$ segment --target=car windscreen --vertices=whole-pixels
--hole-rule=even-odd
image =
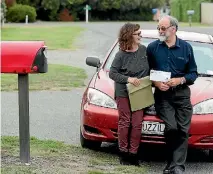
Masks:
[[[193,48],[195,60],[197,64],[198,72],[198,73],[203,74],[209,74],[213,75],[213,44],[204,43],[198,42],[186,41],[191,44]],[[109,56],[104,67],[105,71],[109,71],[110,68],[113,60],[115,56],[119,49],[118,44],[116,44],[116,45]],[[143,38],[141,44],[148,46],[148,44],[157,39]]]

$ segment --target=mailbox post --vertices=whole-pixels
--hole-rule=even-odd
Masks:
[[[87,24],[88,22],[89,10],[91,10],[91,6],[87,5],[83,8],[85,10],[86,22]]]
[[[187,10],[187,12],[189,23],[190,28],[191,27],[192,17],[193,13],[194,15],[194,10]]]
[[[28,74],[18,74],[18,87],[19,93],[18,97],[19,101],[19,132],[20,150],[20,160],[25,163],[29,163],[30,159],[30,140],[29,121],[29,79]]]
[[[48,68],[47,63],[47,58],[45,53],[46,51],[46,47],[43,41],[1,41],[2,52],[1,59],[2,59],[1,68],[1,73],[7,73],[18,74],[18,78],[19,108],[19,130],[20,152],[20,159],[22,163],[29,164],[30,158],[30,142],[29,119],[29,79],[28,74],[42,73],[46,73]]]

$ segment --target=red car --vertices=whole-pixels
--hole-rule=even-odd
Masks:
[[[81,106],[81,115],[80,138],[82,147],[93,148],[99,147],[102,142],[113,142],[117,140],[118,113],[116,103],[114,99],[114,82],[109,77],[109,70],[112,62],[119,48],[117,40],[107,54],[103,63],[96,57],[87,57],[86,61],[87,65],[92,66],[97,68],[97,71],[92,78],[87,87],[83,95]],[[177,33],[178,37],[188,42],[193,46],[194,54],[198,68],[199,76],[193,85],[190,86],[191,90],[191,100],[193,107],[193,112],[192,121],[190,129],[189,146],[209,150],[209,155],[210,159],[213,159],[213,37],[209,35],[191,32],[179,31]],[[164,133],[163,133],[165,125],[161,119],[156,114],[154,106],[150,106],[149,108],[146,108],[141,135],[141,142],[146,143],[165,144]],[[154,30],[142,30],[142,44],[147,45],[158,38],[158,32]]]

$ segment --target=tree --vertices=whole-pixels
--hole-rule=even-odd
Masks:
[[[60,0],[42,0],[41,4],[42,8],[46,11],[46,13],[50,14],[48,15],[50,20],[56,20],[57,18],[57,13],[59,9],[60,5]]]
[[[67,0],[69,4],[71,5],[75,5],[73,4],[77,5],[87,2],[86,0]],[[63,0],[65,1],[67,1],[65,0]]]
[[[144,8],[157,8],[163,6],[165,3],[166,5],[167,0],[140,0],[141,2],[140,6]]]
[[[58,20],[58,15],[61,11],[66,10],[68,14],[74,18],[72,19],[81,20],[85,20],[85,13],[84,8],[86,4],[90,5],[92,9],[89,14],[93,20],[152,20],[152,8],[157,8],[162,6],[168,4],[169,0],[16,0],[17,4],[23,4],[32,6],[36,8],[37,15],[37,19],[44,20]],[[9,3],[15,2],[15,0],[6,0]]]
[[[42,0],[42,3],[41,4],[43,8],[56,11],[59,9],[60,4],[60,0]]]
[[[140,7],[141,1],[142,0],[130,0],[132,1],[128,0],[127,1],[125,0],[121,0],[120,11],[128,11],[136,9]]]
[[[113,9],[119,9],[121,4],[121,0],[115,0],[117,1],[113,0],[101,0],[97,1],[97,8],[101,11],[105,11]]]
[[[7,9],[6,4],[4,0],[1,0],[1,28],[3,24],[6,17],[6,15]]]
[[[3,0],[5,3],[7,7],[8,8],[12,7],[16,2],[16,0]]]
[[[16,3],[19,4],[27,5],[35,7],[35,8],[39,5],[40,1],[41,0],[16,0]]]
[[[152,19],[152,11],[151,13],[152,8],[157,8],[162,6],[169,0],[88,0],[88,2],[92,8],[93,10],[91,11],[93,19],[99,19],[97,18],[104,20],[108,19],[111,20],[148,20]]]
[[[90,0],[87,2],[96,8],[94,9],[97,9],[101,11],[104,11],[112,9],[120,9],[122,11],[127,11],[135,9],[140,7],[145,8],[155,8],[163,5],[169,0]],[[73,1],[75,0],[71,0],[69,1]]]

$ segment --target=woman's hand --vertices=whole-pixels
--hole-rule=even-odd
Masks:
[[[128,79],[128,83],[130,83],[134,85],[135,86],[139,86],[140,84],[140,80],[137,78],[129,77]]]

